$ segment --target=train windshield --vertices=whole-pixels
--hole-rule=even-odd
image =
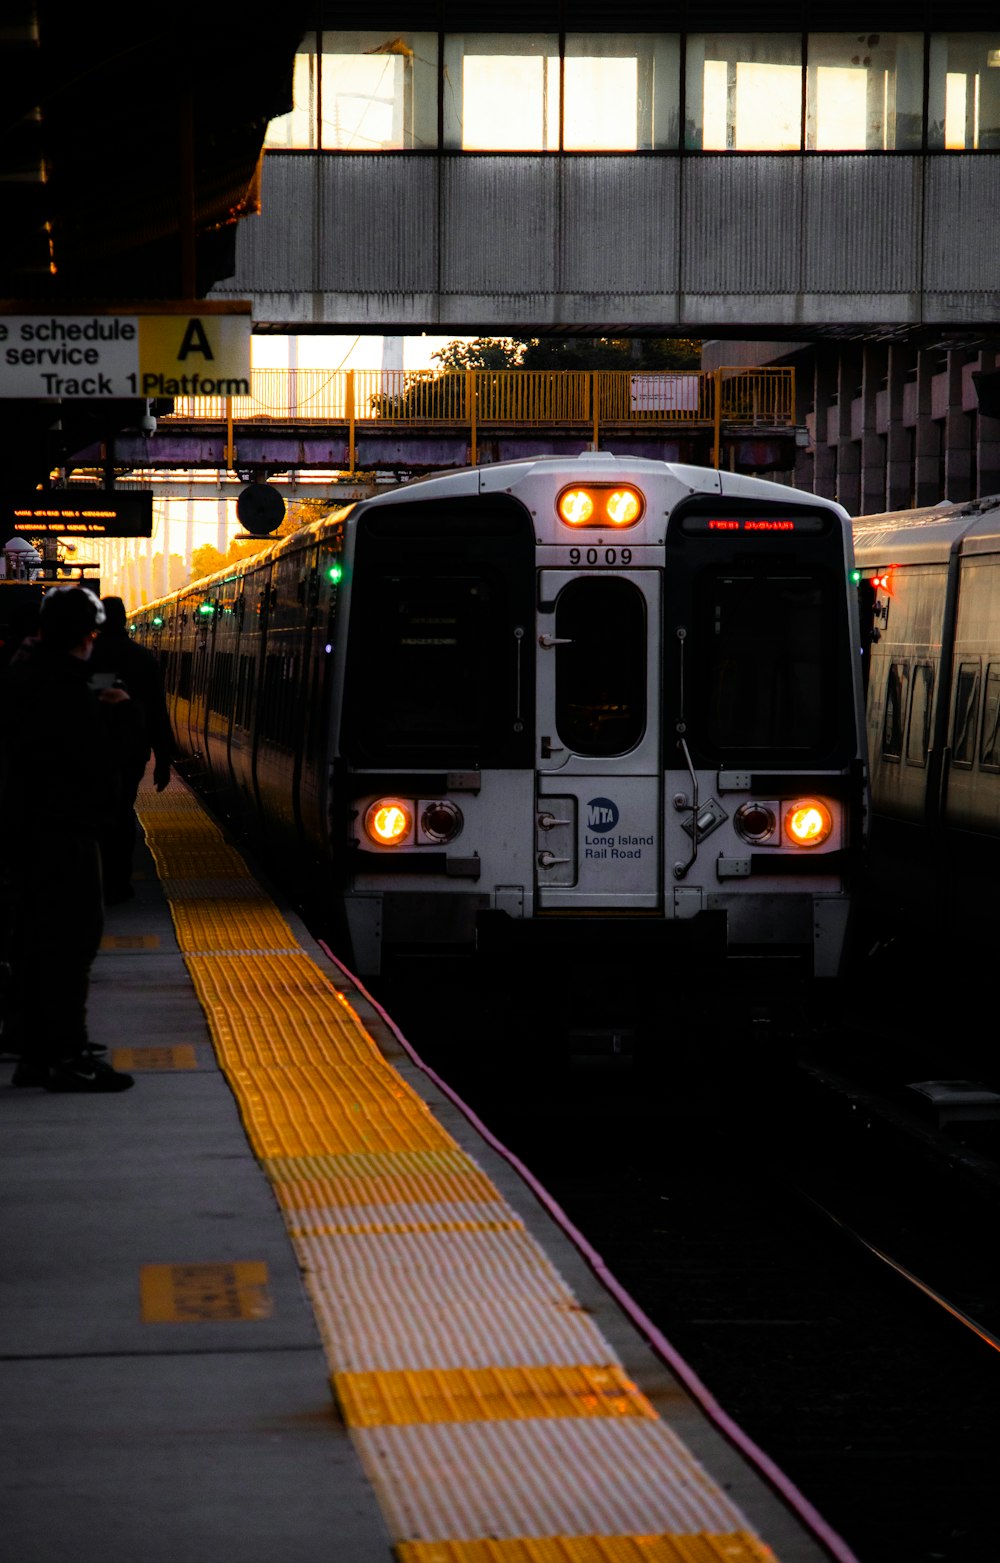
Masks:
[[[719,752],[738,750],[756,758],[826,750],[836,741],[836,654],[840,644],[828,575],[823,571],[758,567],[704,572],[697,595],[700,736],[706,747]]]
[[[509,500],[491,504],[411,505],[372,511],[359,530],[342,738],[345,754],[356,764],[476,766],[491,765],[529,766],[533,755],[526,625],[532,624],[531,531],[527,514]]]

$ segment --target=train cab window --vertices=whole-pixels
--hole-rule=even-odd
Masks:
[[[892,662],[887,675],[881,749],[882,758],[897,761],[901,758],[903,750],[906,687],[908,679],[908,664],[904,662]]]
[[[910,696],[910,703],[906,745],[906,758],[908,765],[925,766],[930,740],[930,724],[934,677],[933,669],[929,663],[918,663],[914,665]]]
[[[952,764],[970,769],[975,759],[981,675],[981,665],[979,660],[960,663],[955,687],[954,720],[952,743]]]
[[[986,770],[995,772],[1000,771],[1000,663],[990,663],[987,668],[983,726],[980,750],[980,768]]]
[[[739,751],[777,763],[779,755],[797,759],[810,750],[827,752],[838,735],[835,690],[837,634],[832,579],[824,571],[781,572],[769,564],[766,568],[705,573],[697,597],[698,637],[692,657],[692,673],[699,683],[695,707],[702,740],[719,755]]]
[[[558,596],[555,621],[556,637],[568,643],[556,647],[556,726],[561,742],[577,755],[604,756],[624,754],[637,747],[646,727],[646,617],[644,596],[633,584],[620,578],[589,576],[571,581]]]

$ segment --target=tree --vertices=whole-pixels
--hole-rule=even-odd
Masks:
[[[288,501],[284,519],[274,533],[263,537],[236,537],[230,540],[226,553],[222,554],[214,545],[205,544],[192,552],[190,579],[192,582],[228,566],[236,565],[255,554],[268,549],[276,539],[289,535],[315,520],[320,519],[338,506],[338,500],[325,498],[304,498]]]
[[[693,339],[639,337],[623,338],[569,338],[552,336],[526,339],[506,338],[478,338],[471,342],[455,340],[430,356],[445,370],[488,369],[606,370],[613,369],[636,372],[666,369],[697,369],[700,365],[701,342]]]

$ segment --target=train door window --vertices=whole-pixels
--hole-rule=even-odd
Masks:
[[[990,663],[987,668],[987,672],[983,726],[980,750],[980,767],[986,771],[1000,772],[1000,663]]]
[[[178,684],[178,696],[182,699],[191,699],[193,653],[189,650],[183,650],[180,655],[180,666]]]
[[[956,682],[952,747],[952,764],[970,769],[975,758],[981,675],[981,663],[977,660],[960,663]]]
[[[910,702],[906,746],[906,759],[908,764],[922,767],[926,765],[926,760],[930,739],[930,724],[934,677],[933,669],[929,663],[915,663],[910,692]]]
[[[883,758],[898,761],[902,756],[906,689],[908,677],[908,664],[904,662],[892,662],[889,667],[887,676],[881,750]]]
[[[572,581],[561,591],[556,606],[555,637],[568,643],[556,647],[556,728],[562,743],[577,755],[607,756],[627,753],[638,745],[646,728],[646,617],[644,596],[631,582],[615,577],[587,576]]]

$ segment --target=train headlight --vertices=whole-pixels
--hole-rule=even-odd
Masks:
[[[823,844],[829,837],[833,828],[833,817],[827,805],[818,799],[800,799],[787,806],[784,818],[784,826],[786,834],[791,843],[798,846],[811,848]]]
[[[462,813],[457,805],[448,800],[430,801],[424,807],[420,816],[420,830],[425,837],[436,843],[447,843],[455,839],[461,832],[464,822]]]
[[[774,837],[777,827],[775,812],[765,804],[751,801],[741,805],[737,810],[734,817],[734,825],[739,835],[750,844],[761,844]]]
[[[393,847],[398,845],[411,836],[413,827],[413,807],[403,800],[395,798],[384,798],[373,802],[366,811],[364,819],[364,829],[370,840],[376,845]]]
[[[613,490],[609,495],[605,504],[608,518],[614,526],[627,526],[638,520],[641,513],[642,505],[638,493],[629,487]]]
[[[594,502],[592,495],[585,489],[573,488],[564,491],[559,497],[558,504],[559,515],[564,521],[573,526],[585,525],[593,518]]]
[[[626,485],[616,487],[610,484],[594,484],[584,487],[569,487],[560,493],[557,500],[557,512],[561,520],[572,527],[606,527],[623,528],[635,524],[643,514],[644,498],[639,489]]]

